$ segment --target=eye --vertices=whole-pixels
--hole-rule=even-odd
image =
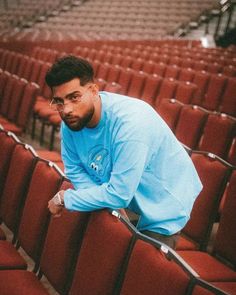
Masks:
[[[53,100],[53,104],[57,104],[62,105],[64,104],[63,100],[58,98],[54,98]]]
[[[67,99],[71,102],[75,102],[80,101],[82,96],[78,94],[74,94],[69,98]]]

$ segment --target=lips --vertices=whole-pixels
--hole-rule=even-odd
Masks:
[[[69,117],[71,118],[65,118],[65,119],[68,124],[72,124],[77,123],[78,119],[74,117]]]

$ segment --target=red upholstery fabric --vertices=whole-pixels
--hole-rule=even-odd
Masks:
[[[129,69],[123,69],[122,67],[121,72],[119,78],[117,82],[117,83],[121,85],[122,89],[121,90],[121,94],[125,94],[126,95],[130,84],[131,78],[133,74],[133,70]]]
[[[16,76],[10,75],[9,75],[8,79],[7,79],[2,98],[1,97],[0,113],[5,117],[7,116],[8,108],[9,110],[9,105],[11,100],[11,96],[14,88],[14,85],[16,81],[18,78]]]
[[[130,85],[129,84],[127,95],[131,97],[133,97],[140,98],[144,87],[145,80],[147,76],[148,75],[141,71],[139,72],[134,72],[131,78]]]
[[[208,63],[207,66],[207,72],[215,74],[220,73],[222,72],[223,66],[219,64],[215,63]]]
[[[202,71],[207,69],[207,63],[202,60],[198,61],[194,61],[193,64],[193,69],[197,71]]]
[[[41,150],[37,150],[37,153],[39,156],[41,158],[52,161],[53,162],[60,162],[62,161],[61,154],[59,152],[55,151]]]
[[[49,115],[48,121],[49,123],[55,126],[59,126],[62,120],[59,114],[55,113],[57,114],[54,114],[50,116]]]
[[[0,185],[0,199],[1,197],[1,196],[7,175],[10,163],[11,156],[14,149],[17,143],[14,139],[13,137],[7,135],[7,133],[3,131],[0,131],[0,180],[1,178]]]
[[[8,119],[14,121],[17,117],[18,112],[25,87],[27,83],[27,81],[22,79],[18,79],[20,80],[16,80],[14,86],[9,104],[9,108],[7,116]]]
[[[24,89],[24,93],[22,99],[18,114],[16,124],[24,129],[25,129],[28,121],[30,117],[33,106],[36,100],[36,96],[37,96],[39,90],[38,85],[37,85],[33,83],[28,83]]]
[[[98,69],[96,76],[96,78],[100,78],[106,80],[108,80],[105,78],[107,78],[109,70],[110,70],[110,68],[109,64],[101,63]]]
[[[123,263],[131,240],[132,234],[124,224],[114,216],[105,210],[92,213],[82,244],[79,255],[70,294],[72,295],[77,294],[84,295],[101,294],[112,295]]]
[[[154,66],[153,70],[153,74],[155,74],[161,77],[164,77],[165,72],[166,68],[166,64],[162,62],[158,63],[155,63]]]
[[[50,294],[47,291],[39,281],[34,273],[28,272],[30,271],[18,270],[2,270],[1,269],[0,274],[1,295],[19,295],[19,294],[23,295],[27,295],[31,294],[36,295],[46,295]]]
[[[0,240],[0,270],[7,269],[26,269],[27,267],[27,263],[17,251],[15,247],[8,241],[6,241]]]
[[[207,231],[211,228],[214,221],[214,216],[216,216],[218,208],[217,204],[219,201],[220,193],[223,185],[225,181],[226,174],[229,168],[219,161],[215,159],[215,160],[205,155],[193,153],[191,157],[196,168],[198,172],[200,178],[203,184],[203,189],[194,203],[190,218],[186,226],[184,227],[183,232],[192,239],[198,243],[203,243],[206,238]]]
[[[167,66],[166,67],[166,68],[164,76],[166,78],[170,78],[177,79],[180,71],[180,67],[179,67],[175,65],[169,65]]]
[[[223,69],[222,74],[223,74],[229,77],[235,77],[236,75],[236,67],[232,65],[227,65],[229,66],[225,66]]]
[[[146,80],[145,83],[142,94],[141,93],[141,98],[152,106],[154,106],[154,99],[156,96],[159,90],[162,80],[162,78],[157,75],[148,75]]]
[[[206,94],[204,98],[202,103],[203,107],[213,111],[218,109],[220,102],[224,89],[227,80],[226,76],[224,76],[220,74],[216,75],[211,75],[209,83]]]
[[[197,244],[183,236],[180,236],[177,242],[176,249],[179,250],[198,250],[199,246]]]
[[[141,295],[145,294],[152,295],[156,295],[163,294],[167,295],[180,294],[185,294],[186,292],[189,281],[189,278],[182,268],[178,264],[172,260],[168,260],[159,250],[152,245],[140,240],[139,239],[136,243],[131,255],[121,291],[120,295],[131,295],[129,294]]]
[[[48,202],[57,192],[61,183],[61,175],[56,171],[54,167],[50,167],[47,162],[42,161],[38,161],[34,170],[30,184],[25,205],[21,219],[18,236],[20,244],[27,253],[30,256],[36,261],[38,260],[42,245],[48,220],[49,214],[48,207],[47,209]]]
[[[61,294],[66,294],[66,287],[68,280],[72,274],[74,262],[77,256],[79,246],[82,240],[84,231],[88,220],[89,215],[88,213],[70,212],[64,209],[61,218],[51,218],[40,262],[40,267],[42,271],[47,278],[56,290]]]
[[[194,78],[193,78],[192,82],[197,85],[198,89],[198,91],[196,92],[192,101],[193,104],[200,104],[203,97],[206,92],[206,91],[210,77],[210,74],[204,71],[198,72],[199,71],[195,72]]]
[[[104,91],[106,91],[114,93],[120,93],[122,86],[115,82],[110,82],[112,83],[107,83],[105,86]]]
[[[235,248],[236,250],[236,216],[235,212],[236,208],[236,171],[235,169],[230,179],[229,185],[226,193],[224,205],[222,209],[221,214],[220,221],[214,245],[214,250],[219,255],[223,257],[229,261],[236,267],[236,253]]]
[[[121,68],[120,66],[116,65],[110,65],[110,67],[107,77],[107,82],[117,82],[120,74]]]
[[[204,110],[199,108],[196,106],[187,105],[182,107],[179,115],[177,125],[175,130],[175,134],[179,141],[187,146],[192,149],[195,149],[200,139],[201,134],[208,115]]]
[[[129,68],[131,65],[133,61],[133,58],[130,56],[125,56],[124,58],[123,56],[122,62],[121,60],[120,66],[124,68]]]
[[[213,282],[212,284],[221,289],[224,291],[225,291],[232,295],[235,294],[236,294],[236,282]]]
[[[187,81],[191,82],[193,80],[195,72],[193,69],[189,68],[181,68],[178,80],[180,81],[184,81],[188,82]]]
[[[155,100],[155,105],[157,108],[159,104],[162,99],[168,99],[175,98],[175,95],[177,87],[177,81],[170,78],[169,79],[165,78],[162,81],[159,92]]]
[[[231,269],[208,254],[200,251],[180,251],[182,250],[176,252],[199,274],[202,279],[209,281],[236,281],[236,272]]]
[[[49,101],[45,99],[42,99],[42,97],[37,96],[37,100],[34,106],[34,112],[37,113],[43,108],[49,107]]]
[[[153,73],[154,65],[154,61],[150,60],[147,61],[146,60],[142,68],[142,71],[146,73],[151,74]]]
[[[210,291],[210,290],[198,285],[196,285],[193,290],[192,295],[205,295],[218,294],[212,291]]]
[[[49,104],[44,107],[39,109],[41,110],[38,111],[38,113],[39,117],[45,119],[49,117],[51,115],[55,114],[56,112],[56,111],[50,108]]]
[[[222,112],[236,117],[236,105],[235,101],[236,85],[236,79],[234,78],[228,78],[227,85],[226,83],[226,88],[222,96],[222,98],[219,110]]]
[[[5,130],[10,131],[17,135],[17,136],[22,134],[23,131],[21,127],[16,126],[15,123],[11,122],[2,123],[1,121],[1,123],[3,126]]]
[[[30,80],[31,72],[32,74],[35,59],[30,57],[29,56],[29,60],[28,58],[25,66],[21,77],[24,78],[29,81]]]
[[[189,104],[191,101],[194,95],[194,94],[197,90],[197,86],[194,84],[188,81],[186,82],[179,82],[177,88],[175,98],[176,99],[181,102],[187,104]]]
[[[0,205],[0,215],[2,219],[9,229],[15,234],[16,234],[22,210],[28,189],[31,177],[35,163],[35,158],[31,151],[24,146],[26,145],[18,144],[15,148],[13,152],[5,185]]]
[[[0,240],[6,240],[6,235],[4,231],[3,232],[2,228],[0,228]]]
[[[138,59],[134,59],[134,61],[132,63],[131,68],[136,71],[141,71],[144,63],[145,61],[141,58],[136,58]]]
[[[226,158],[231,143],[235,132],[236,120],[233,119],[224,115],[214,114],[209,114],[208,118],[203,131],[203,135],[199,143],[198,148],[199,150],[211,152],[217,155],[222,158]]]
[[[183,105],[180,103],[179,103],[172,99],[163,99],[160,103],[158,107],[156,109],[158,113],[168,125],[172,131],[174,131],[176,126],[181,109]]]
[[[33,68],[33,72],[32,70],[31,74],[29,78],[29,81],[37,83],[41,69],[41,67],[43,63],[43,61],[36,59],[34,61]]]
[[[236,165],[236,137],[235,137],[232,142],[227,158],[227,160],[229,163],[234,165],[235,167]]]

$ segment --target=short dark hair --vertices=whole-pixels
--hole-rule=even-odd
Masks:
[[[79,78],[80,80],[80,84],[83,86],[89,82],[93,82],[94,76],[94,71],[92,66],[87,60],[71,55],[67,55],[57,60],[48,71],[45,78],[47,85],[51,88],[55,86],[58,86],[74,79],[75,78]]]

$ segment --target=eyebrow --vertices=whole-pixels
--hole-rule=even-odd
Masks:
[[[55,96],[55,97],[52,98],[56,100],[61,100],[69,98],[74,95],[78,93],[78,94],[82,95],[83,94],[79,91],[77,90],[75,91],[74,91],[68,94],[63,98]]]

